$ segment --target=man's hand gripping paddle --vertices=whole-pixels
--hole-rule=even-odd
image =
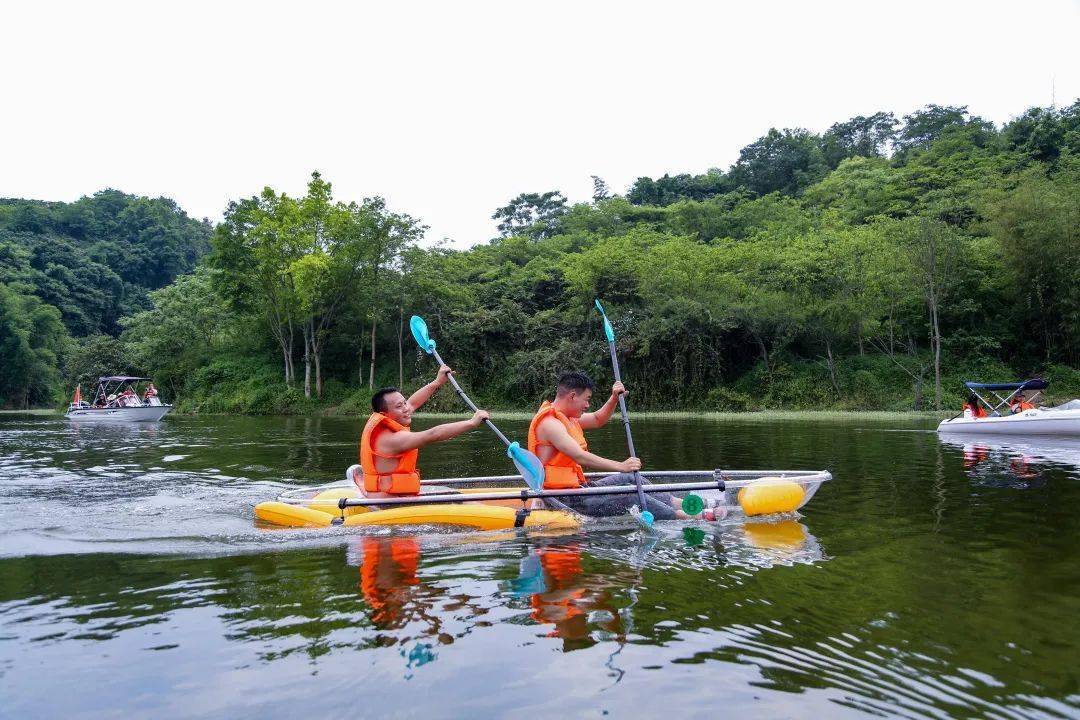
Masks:
[[[520,446],[518,442],[512,442],[489,420],[485,420],[485,424],[492,430],[507,447],[507,454],[530,488],[537,491],[542,488],[545,475],[543,464],[536,455]],[[423,351],[433,356],[440,366],[445,364],[436,349],[436,343],[430,336],[427,325],[421,317],[414,315],[410,321],[410,327],[413,337]],[[475,412],[479,409],[464,392],[451,373],[447,377],[458,395],[471,410]]]

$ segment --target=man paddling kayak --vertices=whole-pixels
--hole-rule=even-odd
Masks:
[[[632,456],[623,461],[616,461],[589,453],[583,430],[599,428],[610,420],[620,395],[627,392],[621,382],[614,383],[610,397],[596,412],[587,413],[595,385],[588,376],[580,372],[569,372],[559,377],[554,402],[543,402],[530,424],[527,448],[537,455],[544,465],[545,474],[544,489],[565,489],[619,485],[633,485],[635,481],[633,473],[642,467],[640,459]],[[560,502],[576,512],[595,517],[623,515],[639,502],[636,495],[599,495],[559,498]],[[650,495],[646,497],[646,508],[658,520],[682,519],[689,516],[675,509],[673,495],[655,496]],[[617,473],[592,482],[585,481],[582,465],[599,470],[608,470]]]
[[[359,443],[359,452],[361,473],[352,473],[353,481],[367,497],[386,497],[418,495],[420,491],[420,474],[416,467],[419,448],[435,443],[452,439],[481,425],[490,416],[486,410],[477,410],[469,420],[441,424],[423,431],[415,432],[409,430],[413,413],[426,403],[448,379],[452,370],[444,364],[439,370],[436,378],[406,399],[399,389],[392,387],[382,388],[373,395],[371,403],[373,411],[366,424]]]

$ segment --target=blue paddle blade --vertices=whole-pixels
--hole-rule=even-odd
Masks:
[[[512,592],[518,597],[547,592],[547,584],[544,577],[543,567],[539,555],[530,552],[519,564],[519,576],[515,579],[510,581]]]
[[[606,313],[599,299],[594,299],[595,306],[602,316],[603,320],[605,336],[609,343],[613,343],[615,340],[613,329],[606,315]]]
[[[609,343],[613,343],[615,340],[614,332],[612,326],[605,315],[603,319],[604,325],[604,330],[606,338]]]
[[[430,354],[436,349],[436,343],[429,336],[428,328],[425,321],[419,316],[413,315],[410,320],[410,329],[415,340],[422,350]]]
[[[652,526],[654,522],[654,516],[650,511],[646,510],[642,511],[638,517],[642,524],[648,527]]]
[[[529,487],[535,491],[541,490],[544,482],[545,475],[544,466],[537,456],[528,450],[521,448],[518,442],[512,442],[508,447],[507,454],[512,460]]]

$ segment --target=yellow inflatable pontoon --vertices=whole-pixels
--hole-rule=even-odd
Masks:
[[[315,495],[307,506],[275,501],[259,503],[255,508],[255,518],[272,525],[290,527],[328,527],[332,525],[354,526],[397,525],[448,525],[483,530],[511,529],[517,527],[555,529],[577,529],[581,524],[573,514],[561,511],[533,510],[523,513],[513,507],[483,503],[421,504],[374,510],[363,507],[347,507],[339,510],[335,503],[340,498],[361,498],[357,490],[342,488],[321,492]]]

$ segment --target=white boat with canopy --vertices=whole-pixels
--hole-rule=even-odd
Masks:
[[[82,400],[81,388],[77,388],[73,399],[64,416],[70,420],[82,422],[155,422],[161,420],[174,406],[161,402],[150,378],[131,376],[104,376],[99,378],[97,386],[92,396],[93,400],[89,402]],[[141,394],[139,392],[139,383],[147,383]]]
[[[1054,408],[1036,407],[1033,402],[1049,385],[1048,381],[1041,379],[1032,379],[1021,382],[1007,383],[987,383],[965,382],[965,386],[970,392],[976,403],[974,407],[967,405],[962,413],[941,422],[938,427],[939,433],[970,433],[1008,435],[1051,435],[1080,436],[1080,400],[1074,400]],[[1014,412],[1015,400],[1025,392],[1034,392],[1026,400],[1024,409]]]

